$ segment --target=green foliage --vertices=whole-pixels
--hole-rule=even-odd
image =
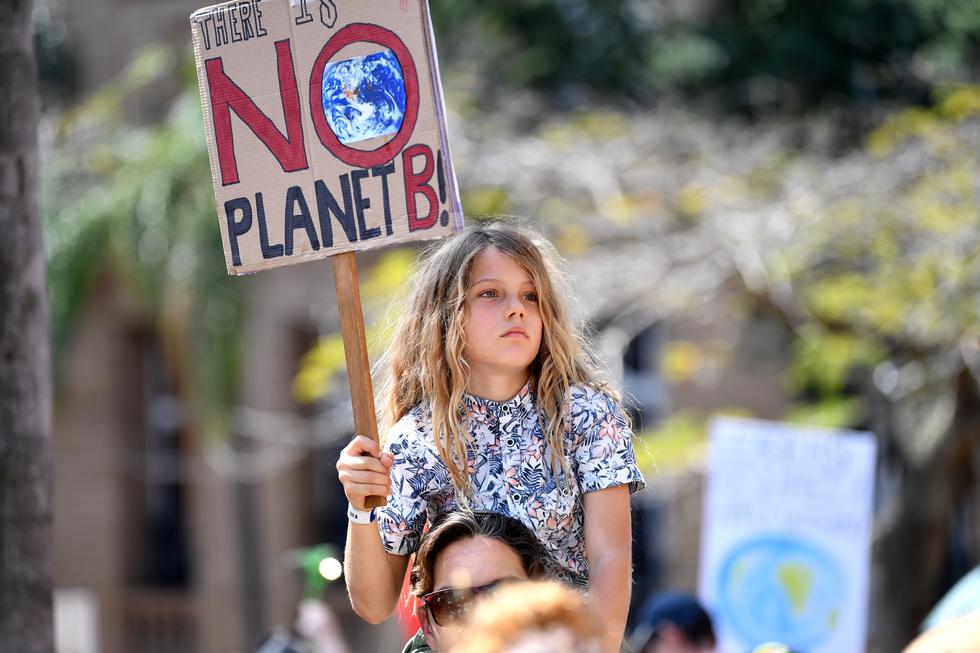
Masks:
[[[702,455],[706,446],[706,426],[704,420],[688,412],[679,412],[667,418],[655,429],[635,434],[635,446],[638,467],[647,475],[655,475],[661,471],[680,469],[693,459]]]
[[[853,425],[859,414],[859,407],[857,399],[838,396],[834,396],[814,403],[795,405],[787,414],[782,417],[783,421],[802,424],[820,426],[828,428],[845,428]]]
[[[434,0],[431,5],[443,60],[453,60],[463,56],[477,67],[488,92],[499,87],[530,87],[552,91],[586,85],[600,92],[643,94],[645,85],[643,68],[650,49],[649,30],[644,21],[639,20],[630,2],[622,0],[519,0],[512,2],[489,3],[472,0]]]
[[[660,36],[654,39],[649,58],[648,80],[651,85],[657,88],[686,87],[699,85],[718,75],[727,64],[728,57],[720,43],[697,30],[682,28],[664,30]]]
[[[703,415],[693,411],[681,410],[665,419],[654,428],[645,430],[635,435],[634,440],[638,466],[649,478],[665,471],[681,470],[692,462],[703,458],[707,450],[709,420]],[[740,407],[723,407],[713,413],[717,416],[753,417],[750,412]]]
[[[510,213],[511,205],[506,191],[500,187],[483,187],[467,188],[462,194],[461,199],[465,215],[470,216],[497,215]]]
[[[123,282],[159,335],[185,346],[178,364],[190,372],[188,395],[196,398],[205,419],[221,419],[233,398],[238,360],[238,326],[242,309],[237,285],[226,275],[215,209],[193,61],[164,48],[151,48],[138,57],[115,81],[57,120],[55,140],[43,167],[42,200],[48,256],[49,289],[56,360],[62,359],[93,281],[106,273]],[[184,82],[183,91],[172,103],[162,121],[156,126],[138,126],[127,121],[124,108],[131,95],[176,78]]]
[[[582,89],[613,104],[624,96],[645,101],[668,89],[710,95],[728,108],[743,109],[773,106],[800,111],[826,99],[849,98],[864,101],[891,98],[921,101],[932,84],[968,80],[980,56],[980,5],[972,0],[831,0],[820,2],[797,0],[723,0],[707,6],[664,6],[627,0],[517,0],[501,4],[471,0],[433,0],[431,4],[444,60],[459,62],[483,92],[484,100],[493,100],[502,88],[531,87],[550,92],[556,97],[580,102]]]
[[[819,396],[833,396],[842,392],[851,370],[858,365],[870,367],[882,360],[884,356],[880,346],[876,342],[866,340],[853,333],[831,331],[818,324],[809,324],[801,328],[794,346],[794,361],[790,373],[790,378],[796,390],[800,392],[815,390]]]
[[[381,355],[391,341],[395,323],[402,307],[397,301],[383,311],[390,299],[402,295],[415,262],[415,250],[408,248],[394,248],[385,252],[374,266],[369,269],[360,285],[366,316],[365,332],[370,358],[375,359]],[[299,369],[293,380],[293,393],[298,402],[307,403],[314,402],[333,390],[336,376],[345,369],[346,361],[342,336],[336,332],[321,336],[311,350],[304,355],[300,362]]]
[[[299,368],[293,382],[293,394],[300,403],[311,403],[323,397],[334,388],[334,378],[345,366],[345,352],[341,335],[336,333],[320,337],[313,348],[302,357]]]
[[[849,374],[856,368],[870,369],[886,359],[901,364],[910,360],[925,360],[957,348],[963,338],[968,338],[980,318],[980,188],[976,182],[976,126],[980,121],[980,89],[965,87],[942,93],[933,107],[899,112],[868,137],[869,159],[908,160],[907,153],[913,149],[918,167],[907,183],[893,181],[896,187],[885,192],[848,194],[828,203],[818,224],[800,232],[792,280],[796,293],[806,307],[810,320],[798,330],[795,361],[790,377],[795,387],[831,400],[844,391]]]

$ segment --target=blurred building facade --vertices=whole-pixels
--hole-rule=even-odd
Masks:
[[[247,651],[273,624],[290,625],[303,586],[300,575],[288,552],[317,543],[332,543],[340,556],[346,524],[345,507],[333,467],[339,446],[317,445],[308,421],[283,418],[300,413],[289,390],[298,358],[309,344],[308,295],[327,295],[328,287],[314,269],[257,277],[248,296],[271,310],[257,311],[247,325],[245,377],[241,403],[256,416],[251,427],[222,441],[209,441],[190,418],[163,341],[108,272],[89,297],[64,366],[56,413],[55,460],[55,582],[57,588],[86,588],[96,600],[101,651]],[[340,587],[329,593],[353,633],[359,630]],[[297,292],[297,281],[305,281],[305,292]]]

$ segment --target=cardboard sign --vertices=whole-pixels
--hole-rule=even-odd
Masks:
[[[449,151],[435,47],[426,0],[239,0],[201,9],[190,17],[216,201],[228,273],[248,273],[346,252],[447,235],[462,228],[463,217]]]
[[[724,418],[712,422],[709,475],[702,534],[699,593],[713,615],[721,650],[745,651],[767,641],[777,641],[807,653],[861,653],[865,647],[876,443],[872,434],[838,431],[746,419]]]

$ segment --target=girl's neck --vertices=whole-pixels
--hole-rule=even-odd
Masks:
[[[514,374],[496,374],[486,372],[472,375],[466,387],[466,393],[474,396],[499,402],[507,401],[513,398],[523,387],[529,379],[529,374],[525,372]]]

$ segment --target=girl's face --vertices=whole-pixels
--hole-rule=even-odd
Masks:
[[[476,256],[470,271],[470,280],[464,303],[465,346],[464,355],[474,379],[490,375],[498,377],[510,375],[526,377],[527,370],[538,354],[542,333],[542,322],[539,310],[537,291],[529,276],[518,262],[491,246]]]

